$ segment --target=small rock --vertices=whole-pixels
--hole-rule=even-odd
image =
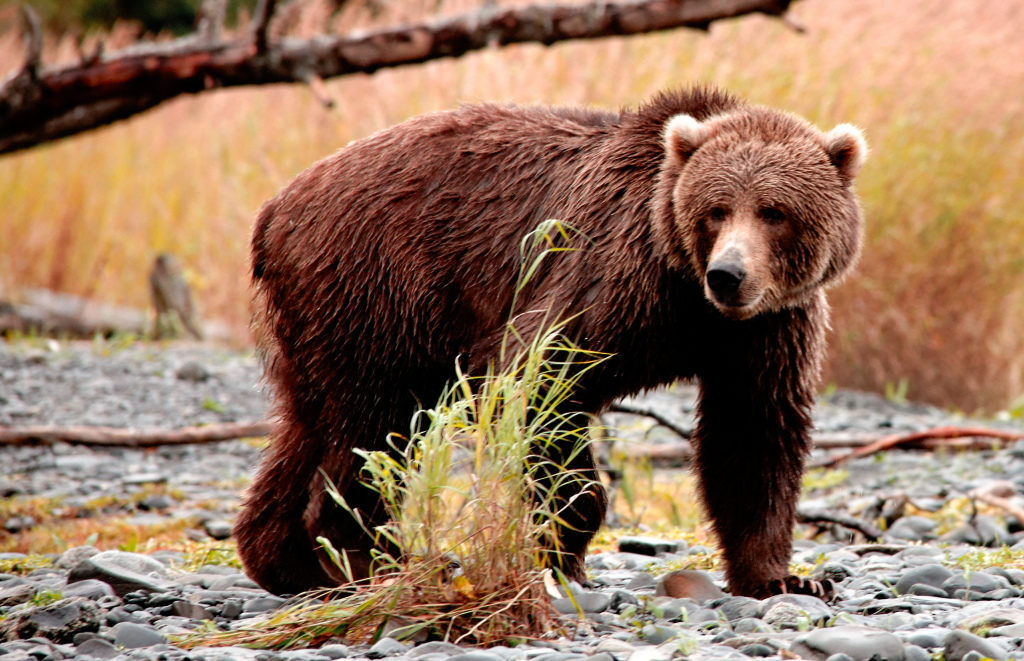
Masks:
[[[65,597],[77,596],[92,600],[97,601],[105,597],[114,597],[115,593],[112,587],[106,582],[95,579],[87,579],[66,585],[62,592]]]
[[[230,538],[233,533],[233,526],[230,522],[218,519],[212,519],[205,522],[203,526],[206,533],[215,540],[224,540]]]
[[[252,598],[243,603],[243,612],[248,614],[261,613],[276,609],[285,604],[285,599],[274,596]]]
[[[751,657],[767,657],[777,655],[777,650],[768,645],[761,643],[751,643],[740,648],[739,651],[746,656]]]
[[[367,652],[366,656],[371,659],[377,659],[389,656],[395,656],[405,654],[410,647],[390,637],[384,637],[375,643]]]
[[[156,510],[164,510],[173,507],[175,503],[170,497],[164,494],[153,494],[140,501],[138,505],[140,509],[149,511]]]
[[[115,645],[130,649],[146,647],[166,643],[168,638],[150,626],[128,622],[122,622],[113,626],[110,632],[114,639]]]
[[[481,650],[460,653],[448,657],[448,661],[504,661],[502,657],[497,654]]]
[[[188,361],[178,368],[175,374],[178,379],[186,381],[197,382],[203,382],[209,379],[211,375],[209,371],[201,364],[195,361]]]
[[[117,656],[119,652],[115,645],[107,640],[99,637],[93,637],[77,645],[75,652],[76,656],[81,655],[86,655],[103,660],[112,659]]]
[[[774,626],[778,626],[778,623],[772,621],[769,617],[773,610],[785,604],[791,606],[796,610],[788,611],[796,614],[798,620],[813,624],[819,624],[828,620],[833,616],[832,610],[825,602],[818,598],[810,595],[792,594],[779,594],[764,600],[765,615],[761,619]],[[788,616],[779,616],[783,622]]]
[[[935,538],[934,531],[938,525],[933,520],[923,516],[917,516],[915,515],[902,517],[886,530],[886,534],[891,537],[902,540],[911,541],[922,541]]]
[[[748,597],[736,596],[730,596],[707,604],[708,608],[713,608],[721,611],[730,622],[744,618],[752,617],[760,619],[764,612],[764,604],[759,600]]]
[[[953,571],[939,564],[927,564],[909,570],[903,573],[895,586],[897,594],[908,594],[913,586],[922,585],[944,590],[943,584],[955,575]]]
[[[679,629],[672,627],[651,624],[643,626],[639,634],[640,638],[646,642],[655,645],[659,645],[675,638],[680,634]]]
[[[407,652],[407,656],[413,658],[417,658],[427,654],[443,653],[446,656],[451,656],[462,653],[462,648],[452,643],[444,641],[430,641],[416,646]]]
[[[694,570],[677,570],[664,575],[658,580],[655,594],[678,598],[689,598],[700,603],[725,597],[725,593],[712,582],[710,578],[705,572]]]

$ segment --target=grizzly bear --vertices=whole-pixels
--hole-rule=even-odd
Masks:
[[[386,450],[388,433],[407,431],[415,409],[436,401],[458,362],[472,375],[496,362],[507,321],[514,315],[517,334],[528,338],[546,318],[572,318],[564,332],[578,347],[610,356],[581,376],[571,402],[580,415],[598,415],[617,398],[682,379],[697,380],[700,393],[694,448],[700,495],[724,555],[727,583],[734,594],[761,597],[784,591],[820,591],[823,586],[788,575],[792,531],[809,437],[811,410],[829,321],[824,289],[846,274],[858,256],[863,220],[852,185],[868,151],[859,130],[844,123],[825,133],[795,115],[744,103],[720,90],[699,88],[658,95],[638,108],[620,112],[486,104],[420,116],[351,144],[307,170],[261,208],[252,239],[252,274],[267,377],[274,391],[279,421],[235,528],[240,555],[251,578],[273,593],[291,593],[344,582],[315,541],[321,534],[346,553],[357,578],[369,574],[374,540],[363,529],[382,523],[386,514],[377,494],[363,483],[355,449]],[[595,483],[567,482],[586,494],[557,493],[570,506],[548,562],[575,579],[583,579],[585,547],[604,518],[605,495]],[[527,288],[514,297],[522,238],[546,219],[559,219],[587,238],[577,249],[548,260]],[[586,451],[566,462],[578,474],[596,478],[594,458]],[[328,478],[361,516],[362,526],[326,494]]]

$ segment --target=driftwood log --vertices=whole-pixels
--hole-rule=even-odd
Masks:
[[[20,446],[66,444],[93,446],[145,448],[172,445],[200,444],[252,437],[262,437],[268,435],[272,426],[270,422],[234,422],[182,428],[145,430],[105,427],[65,426],[50,426],[0,427],[0,445],[16,445]]]
[[[100,49],[75,64],[43,67],[40,21],[31,8],[24,11],[26,49],[23,65],[0,86],[0,155],[91,129],[140,113],[174,97],[220,87],[300,82],[309,84],[322,100],[322,79],[463,55],[490,47],[529,42],[550,44],[561,41],[638,34],[683,27],[706,29],[712,22],[753,13],[783,17],[792,0],[601,0],[569,4],[547,4],[511,8],[489,7],[451,18],[344,35],[323,35],[310,39],[283,38],[271,41],[267,33],[276,4],[273,0],[260,0],[248,31],[225,40],[218,23],[224,14],[209,1],[204,4],[198,33],[174,41],[140,44],[105,56]]]

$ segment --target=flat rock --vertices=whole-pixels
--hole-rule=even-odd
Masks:
[[[908,570],[902,574],[894,587],[898,594],[908,594],[914,585],[923,585],[944,590],[943,584],[954,576],[954,572],[943,565],[937,564],[927,564]]]
[[[798,637],[793,641],[790,650],[804,658],[820,661],[824,661],[834,654],[845,654],[855,661],[868,661],[874,658],[875,661],[904,661],[904,648],[901,640],[891,633],[867,627],[845,625],[829,628],[822,628]]]
[[[165,581],[127,568],[117,563],[99,557],[104,554],[100,554],[82,560],[68,574],[68,584],[92,579],[104,582],[109,585],[117,596],[123,597],[129,593],[139,590],[143,590],[151,592],[164,592],[170,585]]]
[[[949,632],[944,641],[943,653],[945,661],[962,661],[972,653],[977,652],[981,657],[1001,661],[1008,658],[1008,653],[1002,646],[994,641],[985,639],[966,631],[954,630]]]

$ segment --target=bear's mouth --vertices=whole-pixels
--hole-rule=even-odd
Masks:
[[[723,301],[719,300],[710,292],[706,292],[707,298],[722,314],[728,318],[736,320],[744,320],[755,317],[760,311],[760,304],[764,296],[759,295],[754,301],[741,301],[735,300]]]

